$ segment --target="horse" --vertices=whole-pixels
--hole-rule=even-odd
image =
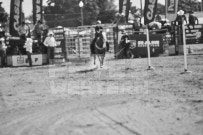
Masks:
[[[102,69],[105,55],[105,53],[107,50],[107,48],[110,48],[106,45],[109,43],[107,43],[105,34],[100,31],[101,27],[100,29],[96,29],[95,37],[93,41],[90,46],[92,56],[93,54],[94,56],[94,66],[96,63],[96,56],[98,57],[100,64],[100,66]]]

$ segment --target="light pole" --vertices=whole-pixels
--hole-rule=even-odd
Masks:
[[[203,0],[201,2],[201,10],[203,13]]]
[[[80,0],[79,6],[81,9],[81,21],[83,27],[83,9],[84,3],[81,1]]]

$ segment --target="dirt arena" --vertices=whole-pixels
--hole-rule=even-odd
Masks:
[[[85,70],[88,64],[84,62],[76,63],[70,63],[66,65],[44,66],[35,67],[7,68],[0,69],[0,135],[203,135],[203,55],[188,55],[188,69],[193,72],[189,74],[182,74],[184,67],[183,56],[158,57],[152,58],[152,64],[155,70],[150,71],[146,70],[147,66],[147,59],[143,58],[139,59],[117,60],[109,59],[105,62],[107,69],[99,69],[87,72]]]

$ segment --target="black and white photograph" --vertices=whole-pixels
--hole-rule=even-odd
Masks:
[[[203,0],[0,0],[0,135],[203,135]]]

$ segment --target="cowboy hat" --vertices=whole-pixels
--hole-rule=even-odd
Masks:
[[[180,10],[176,13],[179,15],[184,15],[184,11],[182,10]]]
[[[51,30],[50,32],[49,30],[48,35],[54,35],[54,34]]]
[[[101,21],[99,20],[98,19],[97,24],[101,24]]]

